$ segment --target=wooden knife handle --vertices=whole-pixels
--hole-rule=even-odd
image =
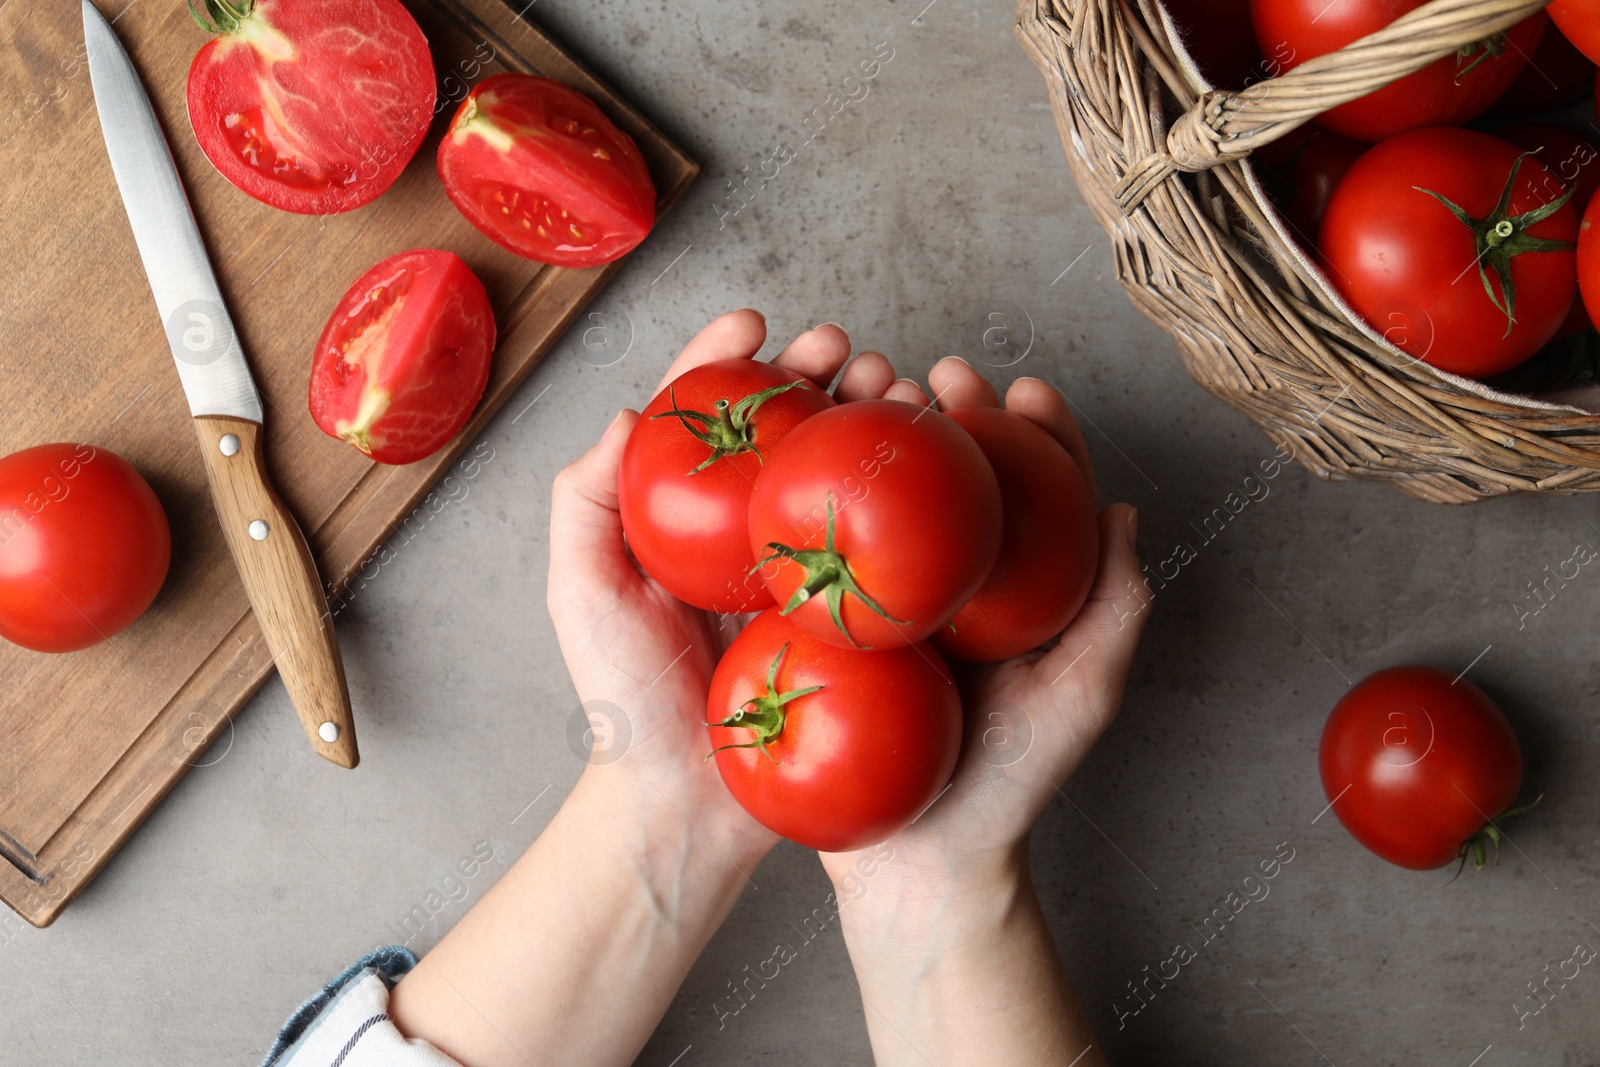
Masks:
[[[253,609],[298,717],[318,754],[341,767],[355,768],[359,757],[347,683],[338,646],[315,564],[302,532],[267,479],[261,442],[262,426],[248,420],[222,416],[202,416],[194,419],[218,516]]]

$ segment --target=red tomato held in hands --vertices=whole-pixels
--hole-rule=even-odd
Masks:
[[[801,375],[769,363],[746,359],[726,359],[698,366],[678,377],[646,406],[625,445],[619,477],[619,507],[628,545],[645,571],[678,599],[702,609],[734,613],[758,612],[773,601],[754,569],[747,522],[751,491],[766,456],[798,424],[835,404],[831,397]]]
[[[850,851],[876,844],[904,828],[938,797],[954,770],[962,740],[962,710],[956,686],[940,655],[927,643],[876,652],[852,651],[811,637],[773,609],[763,612],[735,638],[716,669],[708,698],[708,723],[718,770],[733,796],[750,815],[774,832],[820,852]]]
[[[1549,22],[1540,11],[1505,31],[1457,55],[1447,56],[1368,95],[1324,112],[1316,121],[1329,129],[1361,141],[1376,142],[1401,132],[1427,126],[1462,124],[1480,115],[1518,78]],[[1258,43],[1263,53],[1282,58],[1282,67],[1288,71],[1308,60],[1334,51],[1378,31],[1427,0],[1251,0],[1251,13]]]
[[[1576,238],[1577,213],[1560,184],[1539,161],[1498,138],[1465,129],[1433,128],[1402,134],[1372,148],[1354,164],[1335,190],[1324,217],[1318,243],[1327,276],[1356,312],[1401,350],[1444,371],[1485,379],[1523,362],[1554,336],[1571,307],[1576,271],[1572,243]],[[1509,205],[1498,206],[1509,189]]]
[[[0,637],[35,651],[57,653],[87,648],[125,629],[151,605],[167,576],[171,551],[170,530],[163,509],[147,482],[127,461],[109,451],[84,444],[51,444],[23,450],[0,459]]]
[[[1546,9],[1550,18],[1565,37],[1592,62],[1600,64],[1600,0],[1553,0]]]
[[[485,288],[463,261],[450,252],[423,249],[397,254],[374,266],[353,284],[330,317],[314,352],[308,400],[314,421],[327,434],[345,440],[380,463],[405,464],[427,457],[448,442],[467,421],[486,387],[497,330]]]
[[[994,469],[1000,488],[1003,513],[1003,539],[998,561],[982,587],[933,638],[934,644],[949,656],[971,662],[989,662],[1008,659],[1038,647],[1064,630],[1083,606],[1097,573],[1099,540],[1096,511],[1080,469],[1062,445],[1046,431],[1025,418],[996,407],[962,407],[947,415],[973,437]]]
[[[1500,709],[1476,686],[1431,666],[1402,666],[1381,671],[1360,682],[1339,701],[1325,725],[1318,753],[1324,791],[1340,821],[1361,844],[1390,863],[1416,870],[1436,869],[1464,856],[1481,831],[1494,840],[1490,821],[1505,812],[1520,790],[1523,764],[1516,739]]]
[[[518,73],[504,73],[479,82],[460,106],[439,149],[438,166],[447,194],[460,212],[490,239],[524,258],[565,267],[589,267],[611,262],[636,247],[654,226],[656,194],[645,163],[631,138],[615,126],[588,97],[555,81]]]
[[[257,200],[288,211],[306,214],[331,214],[364,206],[392,185],[418,149],[432,120],[436,95],[433,64],[426,39],[410,13],[395,0],[203,0],[210,26],[196,13],[196,22],[220,36],[200,49],[188,74],[187,97],[190,121],[202,150],[225,179]]]
[[[923,640],[941,628],[977,592],[996,563],[1001,543],[1001,497],[996,477],[981,449],[961,427],[933,409],[890,400],[863,400],[837,406],[798,425],[768,457],[750,498],[749,535],[764,582],[783,611],[812,636],[846,647],[897,649]]]

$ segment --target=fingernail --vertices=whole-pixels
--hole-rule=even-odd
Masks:
[[[1137,551],[1138,514],[1137,508],[1130,507],[1126,524],[1126,536],[1129,549]]]
[[[844,327],[839,323],[831,321],[827,321],[816,325],[811,330],[819,330],[826,326],[832,326],[838,329],[842,332],[846,332]]]
[[[955,360],[970,368],[971,364],[964,358],[958,355],[945,356],[946,359]]]

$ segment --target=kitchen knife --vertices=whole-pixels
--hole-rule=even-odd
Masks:
[[[111,26],[89,0],[82,0],[85,37],[93,91],[110,160],[199,437],[208,480],[224,534],[267,644],[300,720],[317,753],[342,767],[354,768],[359,759],[346,679],[315,564],[299,527],[267,479],[262,446],[262,406],[161,127],[137,73]]]

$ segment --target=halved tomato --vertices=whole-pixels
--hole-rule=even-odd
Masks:
[[[613,261],[637,246],[654,226],[656,194],[645,163],[630,136],[616,128],[588,97],[553,80],[517,73],[496,74],[475,86],[458,110],[439,149],[438,166],[448,196],[462,214],[488,237],[519,256],[559,266],[590,267]]]
[[[485,389],[497,331],[485,287],[460,258],[449,252],[423,249],[391,256],[362,275],[343,297],[325,327],[314,354],[309,391],[310,414],[323,431],[348,442],[381,463],[401,464],[423,459],[448,442],[466,422]]]
[[[204,17],[191,0],[190,9],[200,26],[220,35],[199,50],[188,74],[187,97],[190,121],[202,150],[224,178],[259,201],[298,214],[331,214],[361,207],[386,191],[421,145],[433,114],[436,93],[433,64],[426,39],[411,14],[396,0],[201,0]]]

